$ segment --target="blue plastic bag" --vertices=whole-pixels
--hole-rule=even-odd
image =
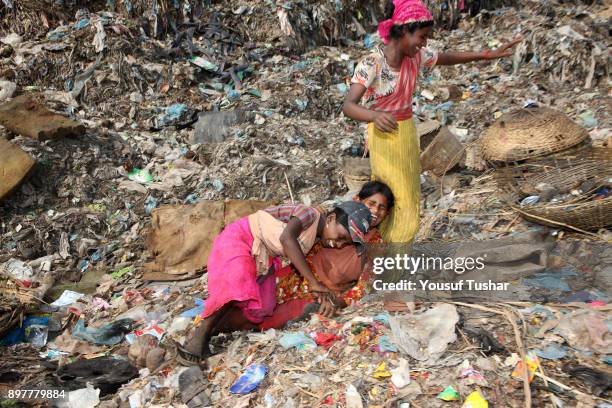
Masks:
[[[176,103],[165,108],[163,113],[159,115],[157,119],[158,125],[162,127],[167,126],[180,119],[183,115],[187,113],[188,109],[187,105],[180,103]]]
[[[267,370],[265,366],[257,363],[254,363],[247,367],[245,371],[230,388],[230,392],[234,394],[246,394],[256,389],[261,382],[265,377]]]
[[[75,23],[74,28],[75,30],[79,30],[84,28],[86,27],[90,24],[90,20],[88,18],[84,18]]]
[[[0,340],[0,345],[5,346],[10,346],[26,342],[30,342],[36,347],[40,348],[46,344],[49,318],[45,317],[30,316],[25,318],[20,326],[16,327]]]
[[[387,327],[390,327],[389,321],[390,315],[387,313],[379,313],[378,315],[374,316],[373,320],[384,325]]]
[[[201,315],[204,311],[205,306],[205,302],[204,300],[199,298],[195,298],[196,307],[193,308],[183,312],[180,316],[183,317],[194,318],[199,315]]]

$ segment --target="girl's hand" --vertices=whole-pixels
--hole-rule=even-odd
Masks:
[[[376,128],[383,132],[391,132],[397,129],[398,124],[392,114],[385,112],[375,112],[375,114],[373,122]]]
[[[323,296],[320,301],[320,305],[319,312],[322,315],[327,318],[331,318],[335,315],[336,307],[332,302],[327,296]]]
[[[324,294],[331,293],[331,290],[318,281],[314,280],[315,281],[308,281],[308,285],[309,291],[314,293],[317,294]]]
[[[497,59],[511,56],[514,52],[510,49],[523,40],[523,36],[518,36],[510,42],[503,44],[498,48],[494,50],[489,51],[485,51],[483,55],[484,59],[489,60]]]

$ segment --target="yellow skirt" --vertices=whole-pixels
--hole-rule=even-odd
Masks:
[[[395,132],[386,133],[379,130],[371,122],[368,126],[368,142],[373,179],[387,184],[391,189],[395,198],[395,205],[390,214],[381,226],[383,241],[391,243],[409,243],[413,241],[418,231],[420,219],[420,148],[415,125],[413,119],[398,122],[398,128]]]

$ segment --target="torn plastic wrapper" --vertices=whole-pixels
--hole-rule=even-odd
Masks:
[[[374,378],[381,379],[388,378],[392,376],[391,372],[387,371],[385,362],[381,362],[376,369],[372,375]]]
[[[534,351],[529,351],[526,355],[525,359],[527,363],[528,376],[528,380],[530,383],[533,379],[536,371],[539,365],[539,361],[537,356]],[[512,377],[521,380],[523,379],[523,361],[519,361],[516,366],[512,373]]]
[[[261,382],[265,377],[267,369],[264,365],[254,363],[247,367],[245,371],[230,388],[230,392],[236,394],[246,394],[252,391],[258,387]]]
[[[446,401],[456,401],[460,400],[460,396],[458,392],[455,390],[453,386],[450,385],[438,394],[437,398]]]
[[[474,391],[467,397],[463,405],[462,404],[462,408],[488,408],[488,402],[478,391]]]
[[[141,330],[136,330],[132,333],[130,333],[125,336],[128,343],[131,344],[137,339],[135,338],[148,334],[156,337],[160,342],[165,332],[163,329],[154,324],[152,324]]]
[[[289,333],[285,333],[279,340],[281,346],[285,349],[289,349],[294,347],[298,350],[311,349],[318,347],[316,343],[311,337],[305,335],[304,332],[291,332]]]
[[[322,347],[325,348],[329,348],[335,343],[343,339],[343,337],[335,335],[336,334],[330,333],[323,333],[317,332],[315,337],[314,339],[317,345]]]

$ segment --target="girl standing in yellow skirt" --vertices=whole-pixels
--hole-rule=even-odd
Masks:
[[[420,187],[420,152],[419,143],[412,115],[412,98],[419,70],[437,65],[451,65],[481,60],[489,60],[509,56],[513,53],[508,50],[522,39],[518,38],[493,51],[477,52],[452,52],[436,54],[426,48],[428,37],[432,34],[433,16],[420,0],[394,0],[390,8],[390,18],[379,24],[378,31],[385,44],[361,60],[355,70],[351,87],[344,103],[343,111],[346,116],[358,121],[368,122],[368,140],[373,178],[389,185],[395,197],[395,207],[382,227],[383,241],[391,243],[408,243],[413,241],[419,227]],[[365,106],[360,106],[359,101],[365,96]]]

